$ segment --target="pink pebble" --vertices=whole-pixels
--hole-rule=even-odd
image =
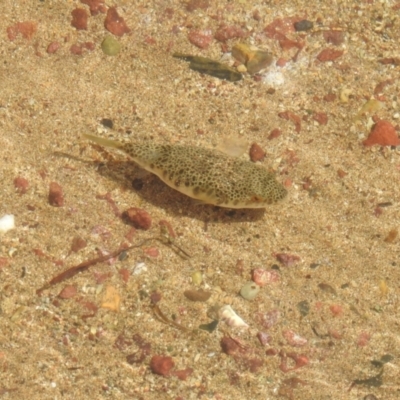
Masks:
[[[280,278],[280,276],[278,272],[274,270],[266,270],[261,268],[257,268],[252,271],[252,279],[257,285],[261,286],[265,286],[271,283],[278,282]]]
[[[135,228],[140,229],[146,230],[150,229],[152,222],[152,220],[150,214],[146,211],[142,209],[134,207],[133,207],[123,212],[122,216],[125,221],[133,225]]]
[[[289,345],[299,347],[303,346],[307,344],[307,339],[304,338],[299,335],[292,330],[288,329],[282,332],[283,335],[287,341]]]

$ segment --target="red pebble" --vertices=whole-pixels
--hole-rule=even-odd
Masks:
[[[282,134],[282,131],[278,128],[274,128],[276,129],[273,129],[270,133],[268,137],[269,140],[271,140],[278,137]]]
[[[92,16],[96,15],[101,12],[101,13],[105,13],[106,11],[106,7],[104,3],[104,0],[81,0],[81,3],[85,4],[89,6],[90,12]]]
[[[73,238],[71,246],[71,251],[73,252],[77,252],[87,246],[87,244],[85,240],[78,236],[77,236]]]
[[[70,50],[71,54],[78,55],[82,55],[83,53],[83,51],[82,46],[76,44],[72,44],[74,45],[71,45]]]
[[[48,199],[50,205],[57,207],[62,207],[64,204],[64,198],[63,191],[61,187],[58,183],[54,182],[50,183]]]
[[[229,355],[233,355],[240,350],[240,347],[238,343],[233,339],[227,336],[225,336],[221,339],[220,344],[221,347],[223,352]]]
[[[187,368],[183,370],[174,371],[171,373],[179,379],[184,381],[193,373],[193,369],[191,368]]]
[[[331,92],[323,96],[324,101],[328,102],[332,102],[336,99],[336,95],[333,93]]]
[[[370,334],[367,332],[362,332],[359,336],[357,340],[357,345],[360,347],[365,347],[369,342],[371,338],[371,334]]]
[[[300,257],[296,255],[294,255],[283,253],[280,253],[276,254],[276,259],[280,262],[285,266],[292,266],[296,264],[300,261]]]
[[[213,39],[212,36],[212,32],[209,30],[191,30],[188,35],[188,38],[189,42],[198,47],[202,49],[204,49],[208,48]]]
[[[125,221],[133,225],[135,228],[140,229],[146,230],[150,229],[152,222],[152,220],[150,214],[146,211],[142,209],[133,207],[123,212],[122,216]]]
[[[143,250],[144,254],[151,258],[155,258],[159,257],[160,254],[158,248],[154,247],[148,247],[150,248],[146,248]]]
[[[77,294],[77,290],[75,286],[71,285],[67,285],[69,286],[64,287],[60,293],[59,293],[58,297],[62,299],[68,299],[73,297]]]
[[[53,42],[49,44],[46,50],[48,54],[53,54],[57,52],[60,47],[61,46],[59,42]]]
[[[282,112],[278,113],[278,116],[283,119],[292,121],[295,125],[295,129],[297,133],[300,132],[301,128],[301,118],[295,114],[289,111],[284,111],[286,112]]]
[[[8,259],[4,257],[0,257],[0,269],[6,266],[8,266],[9,262],[9,260]]]
[[[16,189],[21,195],[26,193],[29,187],[29,183],[28,180],[22,177],[19,176],[15,178],[13,182]]]
[[[172,368],[173,368],[175,364],[172,358],[167,356],[164,356],[156,355],[154,356],[153,356],[150,362],[150,367],[153,373],[163,376],[168,376]]]
[[[282,334],[287,341],[289,345],[299,347],[303,346],[307,344],[307,339],[304,338],[299,335],[293,331],[289,329],[285,330],[284,330]]]
[[[125,268],[122,268],[118,271],[121,276],[122,279],[126,284],[129,280],[130,276],[130,272],[129,270]]]
[[[276,62],[276,66],[281,67],[281,68],[285,66],[288,62],[288,60],[282,57],[280,57]]]
[[[285,354],[285,353],[281,351],[279,355],[280,355],[281,359],[281,363],[279,367],[284,373],[295,370],[304,366],[308,364],[309,360],[307,356],[303,354],[289,353]],[[295,362],[295,366],[293,367],[289,367],[288,362],[288,358],[290,358]]]
[[[122,36],[126,33],[128,33],[131,31],[127,25],[126,24],[124,20],[118,13],[116,9],[116,7],[110,7],[107,12],[106,18],[104,24],[105,28],[110,32],[117,36]]]
[[[262,287],[267,285],[271,283],[279,281],[280,277],[279,273],[277,271],[273,270],[266,270],[261,268],[257,268],[252,271],[252,280],[258,285]]]
[[[390,122],[383,120],[379,120],[373,127],[367,139],[362,143],[366,146],[380,145],[383,146],[396,146],[400,145],[400,140],[394,127]]]
[[[72,26],[79,30],[87,30],[88,15],[85,9],[75,8],[71,13],[72,17],[71,26]]]
[[[342,50],[338,50],[329,48],[323,50],[318,54],[317,59],[321,62],[333,61],[342,56],[343,52]]]
[[[294,23],[300,21],[301,19],[297,17],[289,17],[285,18],[278,18],[265,27],[264,30],[269,38],[279,40],[283,38],[285,34],[290,33],[295,31]]]
[[[343,307],[337,304],[334,304],[329,307],[329,308],[333,315],[336,316],[340,316],[343,312]]]
[[[31,39],[36,32],[37,30],[37,24],[34,22],[28,21],[24,21],[26,22],[19,22],[7,28],[7,35],[10,41],[14,41],[19,33],[23,36],[24,39]]]
[[[320,112],[318,113],[314,113],[313,115],[313,119],[319,123],[321,125],[326,125],[328,121],[328,117],[326,113]]]
[[[265,152],[257,143],[253,143],[251,146],[249,153],[251,161],[255,162],[258,161],[262,161],[265,157],[266,153]]]
[[[219,28],[213,37],[217,40],[221,42],[224,42],[230,39],[237,38],[242,38],[245,36],[245,32],[239,27],[233,26],[224,26],[220,28]]]

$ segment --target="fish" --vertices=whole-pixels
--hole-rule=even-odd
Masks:
[[[166,184],[177,191],[194,199],[199,203],[213,205],[220,207],[237,209],[256,208],[264,208],[283,199],[287,196],[287,189],[275,179],[275,174],[262,166],[249,161],[230,156],[220,151],[196,146],[177,144],[158,144],[151,141],[140,142],[136,141],[123,142],[104,138],[84,133],[83,137],[102,146],[120,150],[128,154],[131,159],[142,168],[156,175]]]

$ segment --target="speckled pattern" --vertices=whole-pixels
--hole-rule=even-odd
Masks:
[[[228,156],[218,151],[199,147],[175,145],[162,145],[151,143],[130,143],[124,144],[107,140],[89,135],[84,136],[102,145],[121,149],[143,168],[155,174],[168,185],[182,193],[202,202],[222,207],[237,208],[262,208],[283,199],[287,194],[286,189],[276,181],[274,174],[262,167],[251,162]]]

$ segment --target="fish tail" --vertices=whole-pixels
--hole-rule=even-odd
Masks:
[[[94,135],[83,133],[83,137],[92,141],[102,146],[107,147],[119,149],[120,149],[125,145],[122,143],[117,141],[99,137]]]

